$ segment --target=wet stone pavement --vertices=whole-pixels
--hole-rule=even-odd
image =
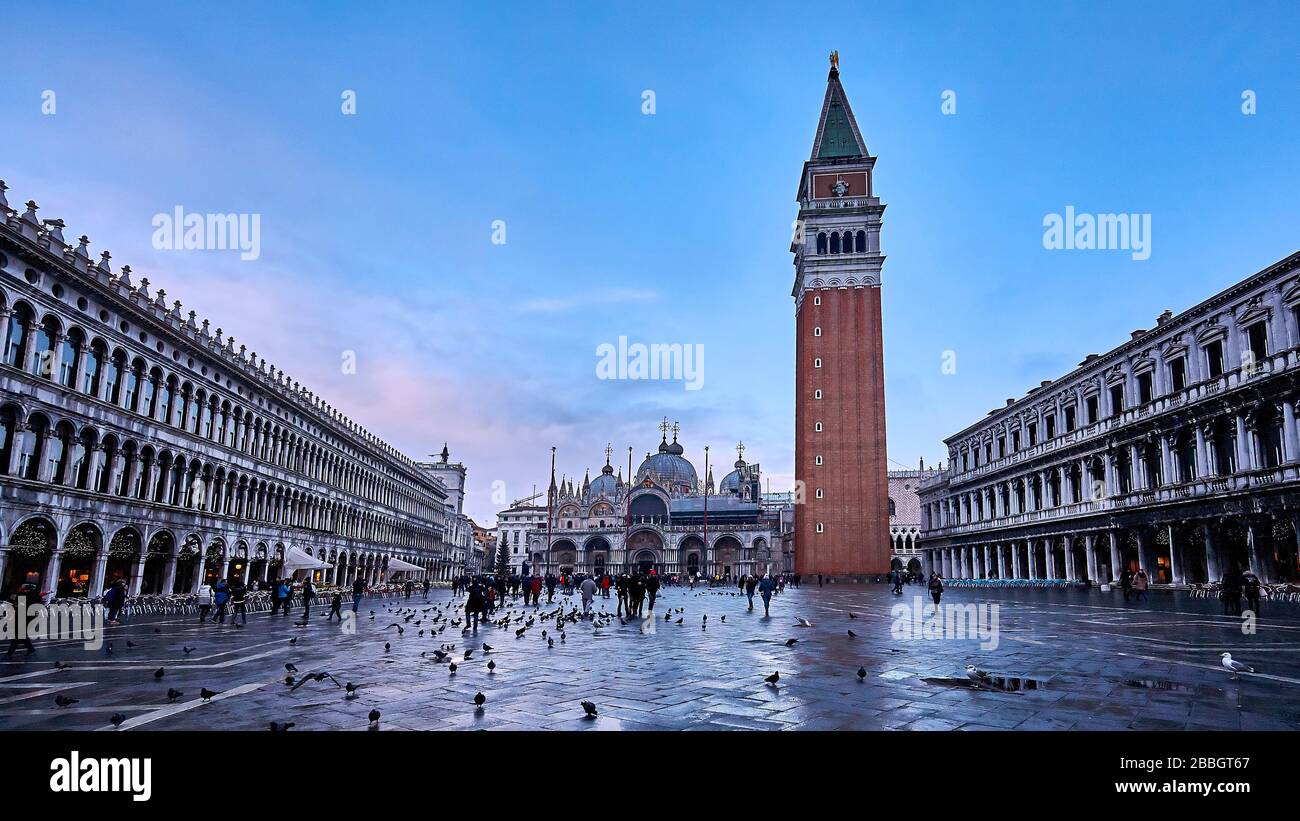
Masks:
[[[517,622],[504,629],[488,624],[470,636],[453,626],[432,637],[431,621],[440,607],[453,619],[450,592],[363,601],[352,636],[318,610],[305,627],[294,626],[300,616],[253,615],[244,629],[198,623],[196,617],[138,617],[107,632],[114,651],[87,651],[77,642],[40,642],[36,656],[0,657],[0,729],[112,730],[111,714],[126,716],[120,729],[265,729],[270,721],[294,722],[294,729],[366,730],[371,709],[381,710],[380,729],[607,730],[627,729],[944,730],[1300,729],[1300,606],[1267,604],[1256,635],[1243,635],[1240,622],[1219,615],[1217,602],[1153,591],[1149,602],[1126,606],[1120,594],[1071,590],[949,590],[943,604],[998,605],[997,647],[975,638],[901,640],[892,634],[891,607],[913,604],[925,591],[913,586],[899,599],[885,585],[805,587],[775,597],[770,619],[728,589],[665,588],[652,618],[595,629],[590,622],[566,623],[563,641],[552,617],[516,639]],[[284,683],[286,663],[362,685],[353,700],[329,678],[292,689]],[[577,599],[557,596],[555,606],[513,607],[513,616],[535,616],[576,606]],[[1234,681],[1219,663],[1224,650],[1257,670]],[[454,644],[455,674],[432,657],[443,644]],[[983,686],[969,687],[968,663],[990,674]],[[390,612],[404,606],[417,609],[410,622]],[[597,705],[597,718],[584,716],[583,699]],[[616,600],[596,599],[596,609],[615,610]],[[199,697],[201,687],[220,692],[208,702]],[[78,699],[74,705],[55,706],[57,695]],[[478,691],[487,697],[482,710],[472,704]],[[775,687],[764,680],[775,671],[781,675]],[[184,694],[169,702],[169,687]],[[796,626],[796,615],[813,626]]]

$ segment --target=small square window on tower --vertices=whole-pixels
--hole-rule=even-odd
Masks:
[[[823,423],[819,421],[815,423],[815,432],[823,432]]]
[[[821,304],[821,297],[818,295],[814,297],[814,305],[816,306],[820,306]]]
[[[814,359],[814,368],[822,368],[822,359],[819,357]]]
[[[819,338],[822,334],[821,328],[819,326],[814,328],[814,336]]]
[[[815,498],[820,499],[824,498],[824,489],[818,487],[815,491]]]
[[[823,399],[823,393],[821,389],[816,389],[814,393],[814,398],[818,400]]]
[[[824,523],[818,522],[815,529],[817,533],[824,533]]]
[[[823,458],[820,454],[815,457],[815,464],[819,466],[823,464]]]

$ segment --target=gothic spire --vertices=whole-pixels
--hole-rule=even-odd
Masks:
[[[861,159],[868,156],[867,149],[839,77],[838,52],[830,54],[831,64],[824,100],[810,159],[814,161],[843,158],[852,159]]]

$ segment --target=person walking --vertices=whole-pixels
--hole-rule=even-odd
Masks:
[[[1251,571],[1247,570],[1243,575],[1242,591],[1246,600],[1246,608],[1257,616],[1260,612],[1261,583],[1257,575]]]
[[[127,597],[127,589],[125,581],[119,577],[112,582],[102,595],[102,602],[107,610],[106,619],[107,623],[114,625],[119,623],[118,619]]]
[[[583,580],[579,586],[582,600],[583,615],[589,617],[591,614],[592,602],[595,596],[598,587],[595,581],[590,576]]]
[[[773,593],[776,588],[776,582],[769,573],[765,573],[761,581],[758,582],[757,588],[763,602],[765,619],[770,616],[770,603]]]
[[[18,586],[9,599],[10,603],[17,609],[21,606],[41,605],[41,598],[37,585],[28,582],[24,582]],[[30,638],[25,632],[22,638],[18,638],[17,624],[6,654],[6,658],[11,658],[21,641],[29,655],[35,654],[36,649]]]
[[[246,600],[248,591],[246,587],[240,579],[236,579],[230,590],[230,600],[233,607],[232,624],[235,622],[235,617],[239,617],[241,625],[246,625],[247,621],[246,608]]]
[[[430,580],[426,577],[423,581],[423,597],[426,602],[428,601],[431,585]]]
[[[1129,601],[1132,595],[1134,576],[1130,569],[1125,568],[1120,575],[1120,585],[1126,602]]]
[[[229,587],[225,579],[219,579],[217,583],[214,587],[214,603],[216,607],[216,611],[212,621],[215,623],[224,624],[230,593]]]
[[[610,588],[611,580],[608,573],[603,573],[601,577],[600,585],[602,593],[602,597],[606,599],[610,598]]]
[[[532,596],[532,602],[535,608],[540,606],[539,602],[542,585],[542,578],[535,574],[531,578],[529,583]]]
[[[199,623],[205,622],[212,608],[213,594],[213,590],[211,585],[205,581],[200,585],[197,595],[197,602],[199,609]]]
[[[938,573],[932,572],[927,585],[936,609],[939,605],[944,588],[942,578]]]
[[[1221,596],[1223,603],[1225,615],[1238,616],[1242,615],[1241,604],[1241,598],[1244,586],[1244,577],[1234,564],[1222,578],[1221,583]]]
[[[649,611],[653,614],[655,602],[660,586],[660,580],[656,572],[652,571],[646,580],[646,591],[648,596],[649,606]]]
[[[280,580],[277,585],[276,590],[279,596],[283,615],[288,617],[290,608],[291,598],[293,594],[293,587],[290,579],[286,578]]]
[[[1148,578],[1145,570],[1139,569],[1133,581],[1133,588],[1135,592],[1135,601],[1142,601],[1146,599],[1146,595],[1148,588]]]
[[[891,573],[892,590],[895,595],[902,595],[903,591],[903,575],[900,570],[894,569]]]
[[[304,581],[301,590],[304,610],[303,619],[305,621],[310,618],[311,606],[316,595],[314,586],[309,575]]]
[[[342,595],[337,590],[332,594],[329,613],[327,617],[327,622],[337,616],[341,623],[341,617]]]
[[[753,598],[758,585],[758,579],[753,574],[749,574],[745,578],[744,586],[746,595],[748,600],[748,611],[753,611],[754,607],[753,602]]]
[[[470,581],[467,591],[466,611],[466,627],[468,628],[472,625],[473,632],[477,633],[479,617],[485,606],[486,602],[483,585],[476,579]]]
[[[361,599],[365,593],[367,588],[366,584],[362,576],[358,575],[355,579],[352,586],[352,595],[353,599],[352,606],[352,611],[355,615],[358,612]]]
[[[548,604],[553,603],[554,592],[557,584],[557,580],[555,576],[549,572],[545,574],[544,582],[546,587],[548,598]]]

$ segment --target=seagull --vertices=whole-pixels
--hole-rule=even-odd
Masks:
[[[966,665],[966,673],[969,679],[976,684],[982,684],[986,683],[989,676],[988,672],[978,669],[973,663]]]
[[[813,623],[802,617],[795,617],[795,626],[800,627],[812,627]]]
[[[1221,657],[1223,667],[1232,673],[1231,679],[1236,680],[1241,672],[1255,672],[1254,668],[1233,660],[1230,653],[1224,652]]]
[[[583,700],[580,704],[588,717],[595,718],[597,715],[597,708],[595,704],[587,700]]]

